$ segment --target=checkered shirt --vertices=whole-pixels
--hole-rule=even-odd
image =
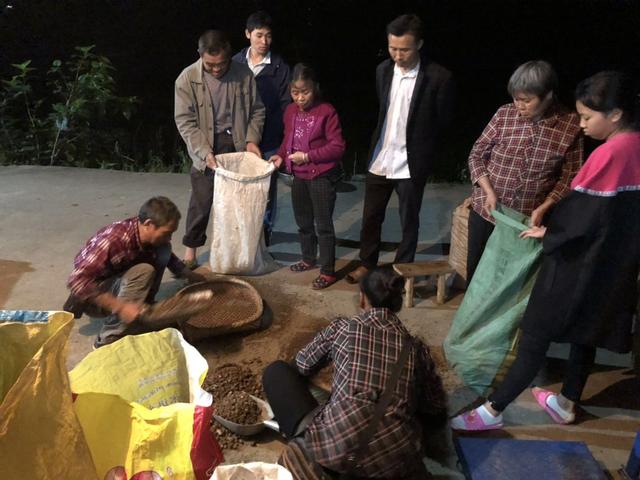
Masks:
[[[314,459],[322,465],[336,471],[344,471],[346,456],[358,449],[358,435],[368,424],[399,357],[404,339],[410,338],[407,330],[390,310],[374,308],[352,318],[338,317],[297,354],[296,360],[299,371],[307,376],[333,359],[335,367],[330,400],[313,420],[305,435],[305,442]],[[358,475],[385,478],[400,478],[419,452],[421,428],[417,410],[431,412],[444,407],[446,402],[443,388],[428,349],[417,341],[400,376],[390,403],[372,439],[365,459],[360,459],[361,470]]]
[[[140,242],[137,217],[116,222],[101,229],[91,238],[74,259],[74,269],[69,277],[67,285],[73,295],[83,300],[90,299],[101,293],[99,287],[100,282],[113,276],[120,275],[133,266],[142,263],[156,264],[156,252],[154,248],[143,248]],[[173,253],[167,266],[174,274],[179,275],[186,266]]]
[[[583,142],[577,114],[554,106],[550,114],[535,123],[519,116],[513,103],[503,106],[497,111],[472,148],[468,161],[473,190],[473,209],[488,221],[495,222],[483,209],[486,196],[476,181],[483,176],[488,176],[491,183],[497,194],[499,202],[528,216],[548,198],[556,202],[569,193],[571,181],[581,166],[583,155]]]

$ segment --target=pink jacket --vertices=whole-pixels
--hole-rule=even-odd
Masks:
[[[292,151],[295,116],[298,107],[294,104],[289,104],[284,113],[284,138],[277,154],[284,159],[287,171],[302,179],[312,179],[322,175],[338,165],[344,153],[346,146],[342,135],[340,123],[337,113],[333,106],[325,102],[320,102],[312,105],[306,112],[316,117],[313,129],[308,138],[308,143],[303,150],[309,156],[309,163],[302,165],[295,165],[288,158]]]

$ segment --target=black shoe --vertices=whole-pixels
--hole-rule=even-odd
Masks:
[[[72,294],[70,294],[64,304],[62,308],[63,310],[68,312],[73,313],[75,319],[79,318],[83,315],[85,307],[85,302],[79,299]]]

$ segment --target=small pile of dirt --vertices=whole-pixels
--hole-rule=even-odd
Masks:
[[[236,364],[225,364],[208,374],[203,384],[203,389],[213,394],[214,402],[219,402],[230,392],[246,392],[259,398],[264,398],[261,384],[249,368]]]
[[[235,392],[230,392],[220,401],[216,403],[216,409],[215,414],[234,423],[245,425],[252,425],[259,422],[261,411],[258,405],[248,393],[244,392]]]
[[[212,422],[210,430],[216,438],[220,446],[224,450],[234,450],[246,445],[246,442],[241,438],[230,431],[220,424],[214,419]]]

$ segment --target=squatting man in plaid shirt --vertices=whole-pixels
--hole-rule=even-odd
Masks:
[[[171,242],[172,235],[177,229],[181,215],[175,204],[166,197],[159,196],[147,200],[140,209],[138,216],[115,222],[99,230],[87,243],[74,259],[74,267],[67,284],[71,294],[62,309],[73,312],[77,319],[85,312],[91,316],[104,317],[104,324],[94,346],[99,347],[113,342],[126,335],[141,333],[166,326],[143,324],[138,319],[144,302],[153,302],[166,267],[174,274],[191,282],[204,281],[203,276],[189,269],[172,253]]]
[[[514,102],[500,107],[473,146],[468,159],[470,175],[473,185],[472,210],[469,217],[468,234],[467,282],[470,282],[494,227],[494,220],[490,213],[499,203],[531,217],[532,226],[540,226],[543,218],[553,205],[569,193],[571,181],[581,166],[583,151],[583,144],[578,115],[559,104],[557,100],[558,84],[557,74],[549,63],[542,61],[530,61],[519,66],[511,76],[507,88]]]

